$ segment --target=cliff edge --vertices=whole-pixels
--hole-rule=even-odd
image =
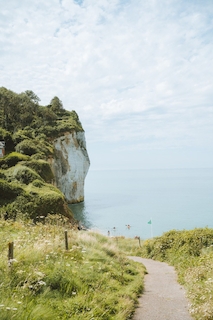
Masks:
[[[73,215],[67,203],[76,203],[84,200],[84,181],[89,168],[90,163],[86,147],[85,136],[83,128],[76,112],[64,110],[62,103],[58,97],[54,97],[47,106],[39,105],[39,99],[37,95],[28,90],[19,94],[2,87],[0,91],[0,180],[0,215],[6,215],[8,219],[16,219],[17,216],[23,215],[35,219],[39,216],[46,216],[49,214],[61,214],[66,216],[71,219]]]
[[[84,132],[77,132],[73,130],[69,132],[64,133],[64,135],[57,138],[53,141],[54,149],[54,156],[51,164],[53,171],[56,185],[61,191],[65,196],[68,203],[76,203],[80,202],[84,200],[84,184],[85,178],[89,169],[90,162],[86,147],[85,135]]]

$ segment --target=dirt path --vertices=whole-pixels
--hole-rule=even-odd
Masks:
[[[188,303],[185,296],[185,292],[183,288],[177,283],[177,279],[176,274],[174,268],[164,263],[156,261],[150,259],[146,259],[138,257],[128,257],[133,260],[144,264],[146,268],[148,273],[145,277],[145,289],[143,294],[139,300],[139,306],[136,310],[133,320],[192,320],[192,318],[189,314],[188,309]]]

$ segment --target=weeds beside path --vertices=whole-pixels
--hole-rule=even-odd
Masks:
[[[128,257],[137,262],[144,264],[146,268],[148,273],[145,277],[145,288],[144,293],[141,297],[139,301],[139,306],[134,315],[133,320],[181,320],[190,320],[192,319],[188,312],[187,301],[185,297],[185,293],[183,288],[177,283],[176,274],[174,268],[162,262],[156,261],[150,259],[146,259],[138,257]]]
[[[138,296],[142,292],[143,286],[142,281],[145,269],[142,265],[130,261],[119,249],[117,245],[117,240],[93,232],[77,231],[69,229],[69,224],[65,227],[59,224],[59,217],[52,216],[53,223],[39,223],[35,225],[29,222],[18,221],[0,220],[0,320],[53,320],[126,320],[130,318],[134,311]],[[9,255],[8,243],[14,244],[14,255]]]

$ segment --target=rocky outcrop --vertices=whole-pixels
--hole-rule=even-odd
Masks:
[[[68,203],[75,203],[80,202],[84,200],[84,183],[90,164],[90,162],[86,147],[86,144],[84,132],[81,131],[77,132],[73,130],[70,132],[65,133],[53,141],[54,149],[54,157],[51,162],[55,178],[55,183],[58,188],[63,192]]]

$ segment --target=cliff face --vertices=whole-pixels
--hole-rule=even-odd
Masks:
[[[73,130],[70,132],[68,132],[53,141],[55,151],[54,153],[54,157],[52,161],[52,168],[54,173],[56,186],[63,192],[68,203],[75,203],[80,202],[84,200],[84,181],[88,171],[90,164],[89,157],[86,148],[86,144],[84,132],[77,132]]]

